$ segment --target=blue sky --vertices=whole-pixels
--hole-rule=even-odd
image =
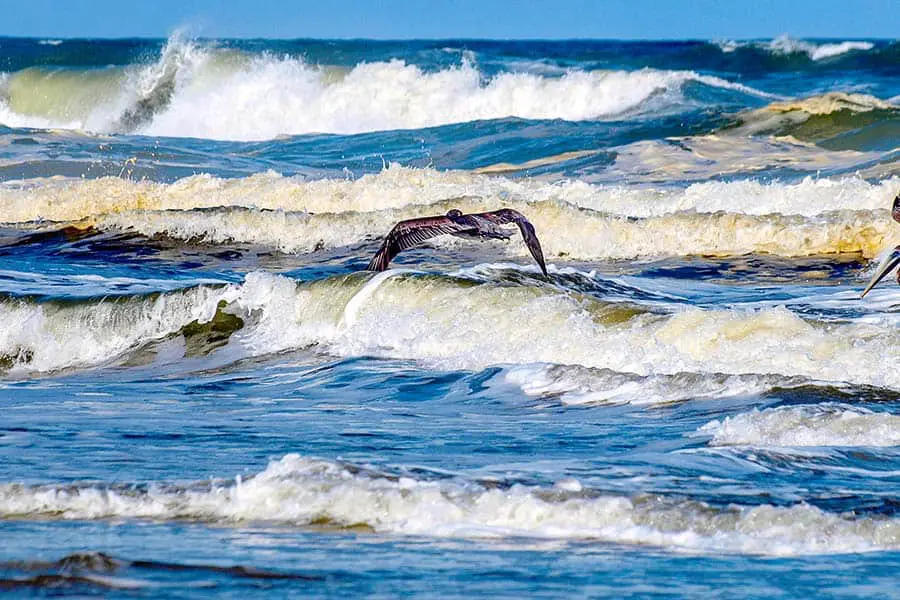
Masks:
[[[48,37],[164,37],[177,28],[185,28],[190,34],[208,37],[353,37],[376,38],[516,38],[723,39],[772,37],[783,34],[799,37],[857,38],[861,37],[894,38],[900,36],[900,0],[455,0],[86,0],[0,0],[0,35]]]

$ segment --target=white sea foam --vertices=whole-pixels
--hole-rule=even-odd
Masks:
[[[576,365],[523,365],[507,369],[504,380],[518,386],[528,395],[546,398],[556,398],[565,405],[595,405],[616,404],[653,405],[692,400],[753,395],[762,393],[775,386],[786,387],[797,383],[788,378],[770,375],[728,375],[712,373],[681,373],[669,375],[641,375],[617,372],[605,369],[594,369]]]
[[[900,520],[889,518],[854,517],[826,512],[803,503],[786,508],[768,505],[715,508],[700,502],[657,496],[596,495],[569,479],[551,489],[518,485],[508,489],[489,489],[475,483],[431,481],[391,477],[349,465],[288,454],[251,478],[186,486],[150,486],[147,490],[89,485],[57,485],[29,486],[11,483],[0,484],[0,518],[35,519],[151,519],[161,521],[197,521],[230,524],[264,522],[292,526],[368,527],[377,532],[433,538],[492,538],[523,537],[562,540],[593,540],[618,544],[652,545],[677,551],[742,553],[781,556],[890,550],[900,548]]]
[[[227,298],[232,288],[202,286],[183,291],[170,292],[152,296],[86,301],[79,303],[36,303],[24,300],[6,299],[0,302],[0,319],[5,325],[0,331],[0,358],[10,366],[10,372],[49,371],[71,367],[83,367],[102,364],[150,342],[175,333],[192,321],[207,322],[215,315],[218,302]]]
[[[690,81],[764,97],[776,97],[735,82],[690,71],[639,70],[630,72],[568,70],[557,76],[527,73],[502,73],[488,77],[465,55],[460,65],[432,73],[398,60],[358,64],[350,69],[312,65],[298,58],[248,55],[224,49],[205,48],[177,36],[168,41],[157,63],[95,73],[77,73],[62,79],[35,69],[12,74],[6,103],[0,104],[0,122],[13,127],[71,128],[98,131],[116,131],[133,121],[121,117],[138,113],[137,131],[144,134],[242,140],[273,138],[282,134],[321,133],[353,133],[378,130],[419,128],[484,119],[507,118],[586,120],[609,118],[639,111],[652,99],[663,107],[681,102],[681,86]]]
[[[730,40],[720,40],[715,42],[723,52],[730,53],[742,47],[752,46],[765,49],[775,54],[806,54],[811,60],[816,61],[841,55],[853,51],[868,51],[874,47],[874,43],[863,41],[847,41],[823,43],[817,43],[793,38],[783,35],[766,42],[745,42]]]
[[[876,447],[900,445],[900,417],[885,412],[874,412],[856,407],[826,404],[822,405],[782,407],[760,411],[756,410],[711,422],[701,427],[700,432],[713,435],[710,444],[720,446],[792,447],[825,446],[867,446]]]
[[[525,364],[575,365],[643,376],[669,375],[674,377],[649,381],[664,391],[658,401],[673,401],[693,394],[752,393],[771,383],[766,377],[731,378],[727,375],[769,375],[882,386],[900,390],[900,375],[880,366],[900,356],[898,334],[878,326],[861,324],[823,324],[807,321],[783,308],[754,311],[730,310],[688,310],[670,315],[651,314],[535,288],[459,285],[442,277],[401,275],[383,281],[360,306],[355,306],[352,324],[342,320],[344,309],[366,280],[332,279],[300,288],[283,277],[253,272],[229,310],[253,316],[256,324],[241,332],[240,341],[253,349],[270,351],[315,345],[328,352],[344,356],[368,355],[419,360],[437,368],[478,370],[490,365]],[[578,392],[585,387],[576,370],[553,373],[560,385],[544,390]],[[614,381],[608,386],[596,372],[587,371],[588,379],[602,383],[587,391],[608,392],[617,381],[627,387],[629,377],[610,376]],[[682,373],[712,375],[694,380]]]
[[[335,356],[372,356],[415,360],[437,369],[480,370],[492,365],[576,365],[589,370],[538,368],[520,379],[525,390],[538,394],[571,393],[571,401],[634,401],[634,382],[657,394],[647,402],[668,402],[694,397],[755,393],[781,378],[801,378],[900,389],[900,373],[882,366],[900,358],[900,335],[894,329],[867,323],[823,323],[807,320],[784,308],[689,310],[659,316],[634,307],[573,296],[546,288],[464,284],[446,277],[410,274],[391,276],[372,289],[365,288],[371,276],[361,273],[303,284],[284,277],[255,271],[240,285],[169,292],[156,297],[85,302],[71,306],[7,300],[0,305],[6,326],[0,334],[0,353],[14,370],[45,370],[102,363],[148,343],[176,333],[191,321],[209,322],[222,300],[226,309],[246,322],[231,338],[231,345],[243,356],[310,347]]]
[[[805,53],[814,61],[821,60],[841,55],[851,51],[867,51],[874,47],[874,43],[861,41],[844,41],[836,43],[824,43],[820,44],[791,38],[787,36],[781,36],[768,43],[767,48],[774,52],[786,54],[799,53]]]

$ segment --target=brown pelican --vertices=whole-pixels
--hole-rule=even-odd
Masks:
[[[518,225],[527,247],[545,276],[547,272],[540,244],[533,226],[522,214],[512,209],[507,208],[483,213],[465,214],[456,209],[448,211],[446,215],[412,219],[401,221],[395,225],[386,237],[380,248],[367,266],[367,270],[384,271],[392,259],[402,251],[420,244],[433,237],[444,234],[448,234],[460,237],[502,239],[507,239],[514,235],[512,231],[499,227],[511,223]]]
[[[862,298],[889,273],[900,263],[900,246],[897,246],[885,260],[871,279],[861,296]],[[900,194],[893,200],[892,211],[892,216],[895,221],[900,222]],[[898,284],[900,284],[900,271],[898,271]]]

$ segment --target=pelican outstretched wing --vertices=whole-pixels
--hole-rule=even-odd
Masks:
[[[541,246],[534,227],[526,217],[514,209],[505,208],[499,210],[482,213],[472,214],[473,217],[485,219],[497,224],[503,224],[514,223],[518,225],[526,245],[545,276],[547,275],[547,271]]]
[[[862,293],[861,298],[866,296],[869,292],[874,287],[888,274],[896,267],[900,264],[900,246],[897,246],[883,261],[875,273]],[[900,192],[893,201],[892,208],[892,217],[895,221],[900,222]]]
[[[866,296],[867,293],[873,288],[888,274],[896,267],[900,264],[900,246],[897,246],[885,259],[879,267],[862,293],[861,298]],[[898,202],[895,199],[895,208]]]
[[[387,268],[391,260],[402,251],[420,244],[435,236],[478,230],[475,226],[470,224],[457,222],[446,216],[435,216],[412,219],[401,221],[395,225],[386,237],[378,251],[367,266],[367,270],[374,271],[382,271]]]

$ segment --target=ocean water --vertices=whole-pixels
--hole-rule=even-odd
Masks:
[[[796,40],[625,42],[203,40],[176,35],[167,40],[0,39],[0,591],[21,595],[211,598],[314,597],[896,597],[900,553],[900,289],[890,278],[863,300],[858,296],[880,258],[900,241],[889,208],[900,189],[900,43],[887,40]],[[387,231],[401,218],[503,207],[518,209],[536,226],[550,270],[543,276],[519,238],[484,243],[442,238],[399,255],[383,275],[363,271]]]

